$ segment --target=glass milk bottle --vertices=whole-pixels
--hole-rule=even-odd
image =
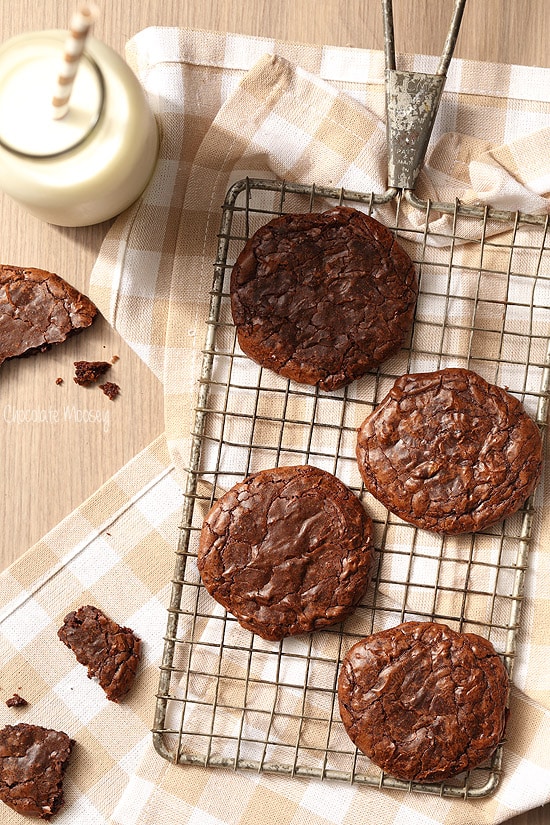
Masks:
[[[155,120],[137,78],[119,55],[96,38],[88,37],[73,86],[68,113],[60,120],[53,120],[51,102],[67,32],[53,30],[22,34],[0,45],[0,188],[36,217],[53,224],[64,226],[80,226],[94,224],[117,215],[137,199],[150,179],[158,153],[158,134]]]

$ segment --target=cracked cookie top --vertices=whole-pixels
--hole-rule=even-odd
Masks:
[[[366,590],[373,558],[372,541],[372,523],[356,496],[334,476],[310,465],[264,470],[248,477],[225,493],[209,511],[201,532],[198,554],[198,565],[202,580],[209,593],[239,620],[242,626],[266,639],[273,640],[322,628],[340,622],[354,609]]]
[[[20,814],[44,819],[48,819],[58,812],[63,803],[63,777],[74,742],[65,732],[30,724],[21,723],[16,725],[3,727],[0,731],[0,800]]]
[[[371,217],[349,207],[337,207],[323,213],[286,215],[268,222],[250,238],[237,260],[231,275],[231,307],[241,349],[253,360],[281,375],[301,383],[315,385],[327,391],[342,387],[375,367],[400,347],[411,325],[417,294],[417,281],[413,263],[387,228]]]
[[[490,384],[473,371],[448,368],[437,372],[404,375],[396,381],[390,392],[359,428],[357,447],[358,464],[366,488],[393,513],[416,526],[439,533],[450,534],[478,531],[517,511],[533,491],[540,475],[542,463],[542,446],[540,432],[517,399],[500,387]]]
[[[355,644],[345,656],[339,676],[338,691],[340,714],[347,733],[360,750],[388,774],[406,781],[437,782],[479,765],[491,756],[504,737],[509,680],[505,667],[489,641],[475,634],[457,632],[442,624],[412,621],[374,634]]]
[[[63,342],[76,331],[91,325],[97,313],[97,309],[92,301],[57,275],[41,269],[0,265],[0,364],[10,358],[47,350],[51,345]]]

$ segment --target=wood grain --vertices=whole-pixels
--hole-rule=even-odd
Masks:
[[[3,528],[0,543],[0,570],[21,554],[163,430],[162,389],[158,380],[110,327],[101,319],[92,329],[43,355],[11,362],[2,367],[0,394],[0,438],[1,474],[0,517]],[[94,33],[122,53],[127,39],[146,26],[179,26],[235,32],[301,42],[373,48],[383,48],[380,5],[378,0],[220,0],[212,3],[183,0],[122,0],[102,5]],[[463,58],[530,65],[548,65],[547,33],[550,29],[550,3],[545,0],[469,0],[455,54]],[[47,225],[27,215],[5,196],[0,195],[1,261],[7,263],[51,269],[84,291],[108,224],[78,229],[62,229]],[[393,0],[397,51],[440,54],[453,8],[452,0]],[[0,28],[3,40],[27,30],[66,27],[76,4],[70,0],[0,0]],[[72,381],[72,362],[77,359],[108,360],[115,354],[121,359],[112,367],[111,378],[121,385],[121,396],[112,403],[96,388],[80,388]],[[513,825],[542,825],[550,821],[550,806],[510,820]]]

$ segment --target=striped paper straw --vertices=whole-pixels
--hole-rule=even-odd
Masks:
[[[65,43],[62,64],[57,79],[57,84],[52,101],[52,115],[54,119],[61,119],[67,114],[75,77],[84,48],[88,34],[97,15],[97,10],[95,6],[82,6],[73,16],[71,20],[69,34]]]

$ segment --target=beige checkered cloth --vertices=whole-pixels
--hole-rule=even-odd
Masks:
[[[379,52],[294,45],[232,35],[154,28],[140,33],[128,44],[128,57],[145,87],[162,126],[161,153],[155,175],[143,198],[117,220],[106,240],[93,273],[90,291],[103,313],[164,383],[167,437],[151,445],[3,575],[0,623],[0,692],[4,700],[17,690],[31,702],[27,708],[1,711],[3,723],[23,720],[66,730],[78,743],[65,781],[66,805],[55,821],[75,825],[250,825],[309,825],[378,823],[382,825],[462,825],[498,822],[550,800],[550,675],[547,625],[550,619],[550,557],[548,512],[535,525],[535,547],[530,559],[501,785],[493,798],[468,802],[362,788],[338,783],[170,765],[156,754],[149,739],[181,504],[181,484],[187,456],[221,206],[229,184],[247,174],[326,184],[365,192],[385,190],[385,150],[383,57]],[[453,62],[427,164],[419,182],[420,194],[439,201],[453,198],[540,213],[549,212],[550,170],[550,70]],[[110,703],[54,635],[67,611],[85,603],[94,603],[120,622],[131,626],[144,639],[144,661],[135,690],[119,706]],[[403,58],[402,68],[434,72],[436,58]],[[2,807],[2,823],[20,823],[20,816]]]

